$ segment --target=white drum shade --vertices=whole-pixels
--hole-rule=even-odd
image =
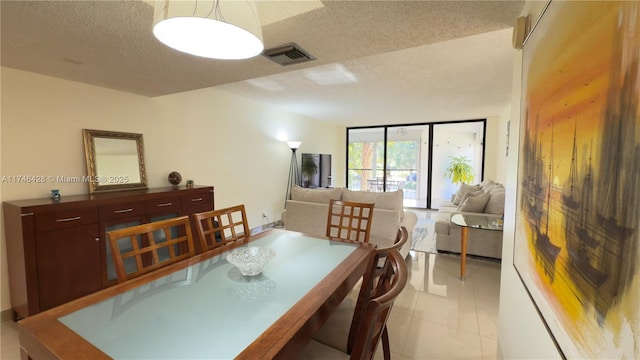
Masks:
[[[260,54],[264,48],[263,44],[261,26],[258,16],[255,1],[249,0],[200,0],[194,1],[172,0],[158,0],[154,11],[153,32],[155,36],[159,41],[176,50],[197,56],[218,59],[246,59]]]

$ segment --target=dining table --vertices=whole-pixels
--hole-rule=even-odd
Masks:
[[[289,359],[299,353],[364,274],[375,246],[368,243],[328,238],[279,229],[270,229],[233,244],[214,249],[26,318],[18,321],[19,339],[22,358],[43,359]],[[276,253],[259,275],[245,276],[225,258],[231,251],[240,247],[269,247]]]

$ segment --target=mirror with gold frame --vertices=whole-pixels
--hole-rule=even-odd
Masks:
[[[123,190],[147,189],[142,134],[87,129],[83,129],[83,135],[87,173],[87,179],[90,193]]]

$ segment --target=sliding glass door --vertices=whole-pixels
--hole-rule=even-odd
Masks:
[[[403,190],[404,206],[416,208],[438,208],[441,201],[450,198],[460,184],[455,184],[444,176],[452,156],[468,158],[472,165],[477,183],[481,180],[483,168],[485,120],[450,123],[429,123],[412,125],[347,128],[347,188],[354,190],[363,190],[377,192]]]
[[[428,143],[429,125],[414,125],[412,126],[391,127],[387,128],[387,138],[386,147],[387,153],[385,187],[386,191],[394,191],[399,189],[403,189],[404,202],[404,206],[409,207],[413,207],[426,208],[426,203],[427,187],[429,174],[427,162],[429,147],[422,145]]]
[[[348,149],[347,188],[354,190],[383,191],[384,157],[384,151],[385,133],[384,128],[369,128],[365,129],[351,129],[348,133],[349,140]]]
[[[431,184],[431,208],[437,209],[443,200],[450,200],[452,195],[456,193],[460,183],[455,183],[448,174],[447,169],[455,162],[464,162],[471,166],[471,177],[467,182],[471,184],[478,183],[482,180],[484,152],[484,139],[485,121],[474,122],[434,124],[432,171],[435,175]]]

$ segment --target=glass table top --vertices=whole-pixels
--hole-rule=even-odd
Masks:
[[[485,230],[502,231],[503,229],[503,221],[501,215],[483,214],[466,214],[458,213],[451,216],[451,220],[454,224],[465,227],[481,229]]]
[[[225,253],[185,268],[129,291],[64,316],[58,320],[111,357],[118,359],[158,359],[162,358],[219,359],[232,359],[240,353],[356,249],[357,245],[310,237],[297,233],[282,231],[273,231],[264,237],[249,243],[249,247],[261,246],[273,249],[276,255],[265,267],[262,274],[252,277],[244,277],[236,267],[227,262]]]

